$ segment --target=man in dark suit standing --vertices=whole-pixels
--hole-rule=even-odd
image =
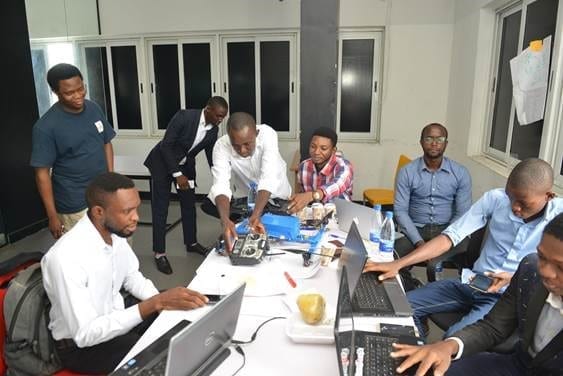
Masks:
[[[188,109],[178,111],[168,124],[164,137],[150,152],[144,163],[151,173],[151,201],[153,232],[153,249],[158,270],[166,274],[172,274],[172,269],[166,255],[165,243],[166,225],[171,189],[171,182],[175,183],[178,197],[180,202],[184,240],[187,252],[193,252],[205,255],[206,249],[197,242],[196,229],[195,195],[196,163],[195,158],[200,151],[204,150],[210,167],[212,166],[212,153],[218,134],[218,126],[227,114],[228,110],[228,105],[224,98],[216,96],[209,99],[206,106],[203,110]]]
[[[536,254],[530,254],[523,259],[507,290],[483,319],[455,333],[450,337],[442,341],[421,347],[395,344],[396,352],[390,353],[392,357],[408,357],[399,367],[399,372],[417,363],[421,362],[417,374],[424,375],[429,369],[434,368],[434,375],[443,375],[447,370],[447,375],[563,375],[563,368],[563,213],[555,217],[545,228]],[[503,354],[484,352],[507,339],[516,329],[520,339],[513,353]],[[450,365],[451,360],[458,359],[463,358]]]

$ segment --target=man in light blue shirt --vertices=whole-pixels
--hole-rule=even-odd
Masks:
[[[535,252],[545,225],[558,214],[563,212],[563,199],[556,198],[552,191],[553,181],[553,170],[547,162],[539,159],[527,159],[515,166],[508,178],[505,189],[495,189],[486,193],[471,207],[469,211],[452,224],[441,234],[401,259],[388,263],[369,263],[364,270],[382,272],[379,278],[384,279],[395,276],[400,269],[439,256],[470,234],[488,224],[488,236],[483,245],[480,256],[469,274],[486,273],[493,278],[493,283],[485,293],[473,289],[467,283],[471,276],[466,274],[462,281],[454,280],[443,280],[427,284],[425,287],[411,291],[407,295],[414,311],[414,319],[422,336],[426,335],[421,323],[429,315],[441,312],[464,312],[465,316],[457,323],[451,326],[446,333],[446,337],[466,326],[482,318],[496,302],[508,284],[521,259],[528,254]]]
[[[469,210],[471,203],[471,178],[468,169],[443,155],[447,146],[448,131],[442,124],[432,123],[425,126],[421,132],[420,143],[423,150],[423,156],[414,160],[399,171],[395,188],[394,211],[397,222],[405,237],[398,239],[395,245],[395,249],[401,258],[441,233],[447,226]],[[436,259],[429,261],[431,266],[458,253],[466,251],[468,241],[463,241]],[[429,281],[434,279],[429,275]]]

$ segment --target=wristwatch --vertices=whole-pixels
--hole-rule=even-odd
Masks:
[[[314,190],[312,194],[313,200],[316,202],[320,202],[322,198],[322,192],[318,190]]]

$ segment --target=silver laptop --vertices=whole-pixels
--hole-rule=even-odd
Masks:
[[[375,214],[374,210],[372,208],[339,198],[335,198],[333,201],[336,207],[340,231],[346,231],[351,227],[352,222],[356,222],[361,237],[365,239],[369,239],[370,228]]]
[[[150,374],[172,376],[201,375],[209,375],[229,356],[231,340],[236,328],[244,292],[245,284],[243,284],[234,291],[219,301],[213,308],[197,321],[191,324],[186,321],[181,322],[115,371],[111,375],[131,375]]]

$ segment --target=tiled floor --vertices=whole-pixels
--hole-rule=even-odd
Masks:
[[[139,225],[133,237],[133,248],[140,261],[140,268],[144,275],[155,283],[158,289],[162,290],[179,285],[187,285],[195,275],[195,271],[204,258],[198,254],[186,253],[183,242],[182,227],[179,223],[166,236],[168,258],[175,273],[168,275],[163,274],[158,271],[153,260],[151,225]],[[38,232],[15,243],[0,248],[0,261],[6,259],[19,252],[26,251],[47,251],[52,245],[54,241],[47,229]],[[205,214],[198,207],[197,211],[198,231],[198,241],[205,246],[212,244],[216,240],[221,228],[219,220]],[[140,215],[141,221],[150,222],[150,202],[144,201],[140,209]],[[180,217],[179,202],[172,202],[169,211],[169,223]],[[442,331],[431,323],[429,341],[435,341],[441,339]],[[413,271],[414,275],[424,282],[426,281],[425,270],[414,266]]]

